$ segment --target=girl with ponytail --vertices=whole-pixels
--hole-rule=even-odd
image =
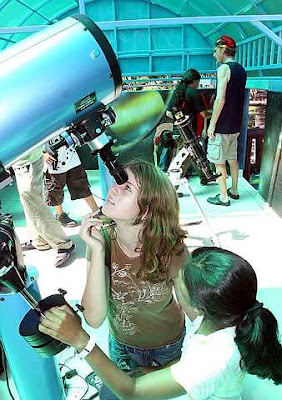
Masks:
[[[197,70],[193,69],[188,69],[183,75],[180,81],[177,85],[173,92],[171,99],[169,103],[168,110],[170,110],[174,108],[178,111],[182,110],[184,114],[187,114],[185,107],[186,93],[186,89],[192,84],[196,85],[195,86],[194,90],[198,87],[201,77],[200,73]],[[188,110],[188,114],[190,114],[192,110]],[[202,110],[205,110],[204,106]]]
[[[201,248],[194,251],[192,255],[192,262],[186,264],[184,276],[191,304],[199,310],[204,316],[200,330],[214,332],[230,327],[234,330],[234,339],[240,354],[240,364],[241,370],[261,378],[271,379],[276,384],[282,384],[282,347],[279,341],[277,321],[271,312],[261,303],[256,300],[257,290],[257,279],[254,270],[246,260],[232,252],[218,248]]]

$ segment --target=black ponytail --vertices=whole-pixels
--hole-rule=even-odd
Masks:
[[[174,111],[176,110],[178,111],[182,109],[185,99],[185,92],[187,84],[186,84],[184,80],[181,80],[177,85],[174,90],[171,97],[168,107],[169,112],[170,111]]]
[[[278,329],[277,321],[273,315],[268,309],[261,307],[257,307],[256,309],[248,311],[242,321],[237,326],[235,340],[241,355],[241,368],[250,374],[255,375],[261,378],[267,378],[272,380],[276,384],[282,384],[282,348],[279,342]]]
[[[188,85],[196,81],[200,80],[201,76],[197,70],[193,69],[188,69],[183,75],[180,81],[174,90],[171,99],[169,103],[168,110],[176,109],[178,111],[182,109],[184,105],[185,101],[185,91]]]
[[[203,247],[193,251],[184,268],[184,279],[189,295],[190,305],[203,311],[206,319],[210,321],[216,327],[221,329],[232,326],[236,327],[235,341],[241,354],[241,368],[251,374],[263,378],[271,379],[276,384],[282,384],[282,347],[279,341],[277,321],[271,312],[256,300],[257,290],[257,279],[254,270],[246,260],[236,254],[224,249],[213,247]]]

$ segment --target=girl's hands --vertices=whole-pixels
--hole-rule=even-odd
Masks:
[[[79,234],[82,240],[87,244],[94,250],[104,250],[104,245],[105,247],[103,236],[100,231],[103,225],[102,220],[97,217],[99,213],[95,212],[97,213],[91,213],[85,216],[83,220],[82,221],[80,230]]]

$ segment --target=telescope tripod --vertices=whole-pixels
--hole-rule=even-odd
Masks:
[[[214,231],[203,210],[200,205],[200,204],[193,191],[191,186],[186,178],[182,176],[183,172],[182,165],[189,155],[193,158],[193,154],[192,150],[189,145],[185,145],[181,148],[172,161],[168,169],[168,175],[171,182],[175,188],[182,186],[186,187],[199,212],[200,212],[202,220],[206,225],[210,232],[211,236],[211,240],[213,244],[218,247],[222,247],[221,246],[220,242]]]

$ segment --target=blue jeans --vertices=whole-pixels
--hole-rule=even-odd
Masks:
[[[185,334],[185,329],[180,338],[175,341],[175,342],[153,349],[142,348],[125,345],[119,342],[110,334],[109,339],[109,354],[112,361],[121,369],[128,373],[140,367],[152,367],[163,366],[175,359],[181,357],[181,351]],[[100,392],[99,400],[116,400],[118,399],[107,387],[103,385]]]

